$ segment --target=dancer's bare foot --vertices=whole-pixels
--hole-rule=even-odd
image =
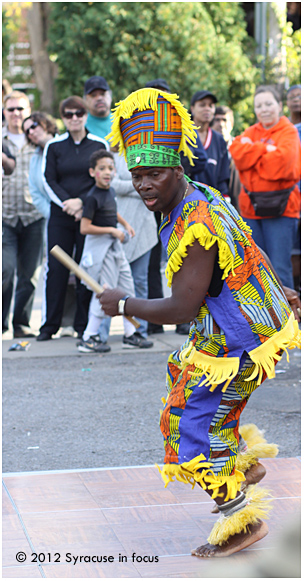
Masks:
[[[257,464],[253,465],[244,473],[246,480],[242,482],[241,491],[245,492],[248,486],[259,482],[263,479],[266,474],[266,470],[264,466],[259,462]],[[216,502],[210,512],[214,514],[219,513],[219,510]]]
[[[259,523],[255,525],[248,525],[249,533],[241,533],[231,536],[227,542],[221,546],[217,545],[212,545],[208,543],[199,547],[191,552],[192,555],[202,558],[215,557],[227,557],[232,554],[242,550],[265,537],[268,533],[268,527],[266,523],[260,520]]]

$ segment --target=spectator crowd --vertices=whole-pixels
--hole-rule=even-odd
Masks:
[[[61,101],[58,112],[66,130],[60,134],[55,120],[44,112],[32,111],[28,95],[13,88],[3,79],[2,198],[2,333],[8,331],[11,311],[14,338],[34,337],[30,322],[37,283],[42,269],[44,282],[40,330],[35,340],[48,341],[58,333],[78,338],[77,347],[80,352],[109,352],[111,347],[108,343],[111,319],[104,314],[94,293],[70,273],[49,251],[57,244],[102,285],[122,288],[128,296],[157,299],[163,296],[161,269],[163,253],[158,234],[162,215],[148,211],[135,190],[124,157],[111,147],[106,138],[111,130],[112,92],[107,80],[101,76],[93,76],[85,81],[82,97],[73,95]],[[300,269],[301,85],[294,85],[287,90],[286,101],[289,117],[282,114],[282,99],[275,87],[268,85],[257,87],[253,104],[257,122],[235,137],[233,111],[224,104],[219,104],[217,96],[202,84],[202,88],[192,95],[188,109],[196,127],[195,161],[193,167],[185,156],[180,156],[185,173],[193,180],[210,186],[220,191],[225,200],[235,206],[252,230],[254,240],[268,255],[283,285],[300,291]],[[140,321],[137,329],[124,317],[123,347],[139,349],[153,347],[152,334],[164,332],[163,326]],[[157,78],[146,84],[146,88],[155,88],[168,93],[178,93],[178,87],[170,87],[165,79]],[[176,333],[188,335],[190,320],[176,326]]]

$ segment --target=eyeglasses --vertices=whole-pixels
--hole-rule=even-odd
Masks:
[[[63,117],[67,119],[71,119],[75,116],[78,118],[82,118],[86,113],[86,111],[82,110],[76,110],[75,112],[67,111],[66,110],[63,114]]]
[[[21,107],[10,107],[6,109],[9,112],[14,112],[15,110],[19,111],[19,112],[24,110],[26,108],[19,106]]]
[[[25,130],[24,131],[27,137],[28,136],[29,136],[30,131],[35,129],[39,124],[37,121],[33,121],[32,125],[27,129]]]

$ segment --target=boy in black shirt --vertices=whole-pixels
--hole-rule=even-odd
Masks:
[[[80,264],[90,275],[102,285],[106,284],[109,288],[120,287],[129,296],[135,296],[133,280],[130,267],[121,245],[136,234],[133,229],[117,212],[117,208],[114,189],[110,186],[111,180],[115,172],[114,159],[112,153],[104,150],[98,150],[91,156],[89,173],[95,180],[95,185],[88,193],[84,205],[80,228],[81,233],[86,235],[83,252]],[[79,352],[105,352],[110,351],[110,346],[100,340],[97,332],[104,315],[94,292],[90,305],[88,323],[78,347]],[[128,320],[124,318],[124,328],[123,347],[140,347],[134,327]],[[117,229],[117,222],[125,229]]]

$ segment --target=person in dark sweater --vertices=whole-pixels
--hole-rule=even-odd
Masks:
[[[208,162],[205,167],[201,171],[195,172],[191,176],[193,180],[206,184],[220,191],[225,198],[229,198],[229,188],[230,172],[228,152],[226,143],[222,135],[215,131],[210,127],[215,113],[215,105],[217,98],[210,92],[206,90],[202,90],[196,92],[191,99],[191,114],[195,125],[199,128],[197,132],[197,145],[203,146],[208,158]]]
[[[122,245],[135,235],[135,231],[130,225],[117,211],[115,191],[110,184],[115,172],[114,157],[111,152],[100,150],[93,154],[90,161],[90,175],[95,179],[95,185],[89,192],[86,199],[80,226],[80,232],[86,236],[81,262],[82,268],[101,285],[105,285],[109,288],[119,286],[127,296],[135,296],[134,284],[130,266],[126,258]],[[78,350],[85,353],[92,352],[106,352],[111,350],[106,341],[101,341],[97,331],[105,315],[94,292],[90,303],[88,323],[81,340],[78,344]],[[136,331],[132,323],[123,317],[124,327],[123,348],[130,348],[135,347],[142,348],[152,347],[153,343]],[[122,225],[122,229],[116,226]]]
[[[44,289],[45,295],[45,311],[37,341],[49,340],[60,328],[69,275],[69,271],[50,254],[52,247],[57,244],[79,263],[83,249],[84,237],[80,232],[80,222],[83,206],[87,193],[95,182],[89,173],[89,161],[93,152],[101,148],[109,149],[107,142],[103,139],[89,133],[85,128],[87,113],[84,100],[77,96],[72,96],[60,102],[60,115],[67,128],[67,132],[60,136],[49,141],[45,147],[42,162],[42,171],[45,188],[51,200],[51,208],[47,234],[47,253],[46,276]],[[77,280],[76,297],[76,309],[74,323],[74,328],[80,338],[86,326],[91,292]]]

